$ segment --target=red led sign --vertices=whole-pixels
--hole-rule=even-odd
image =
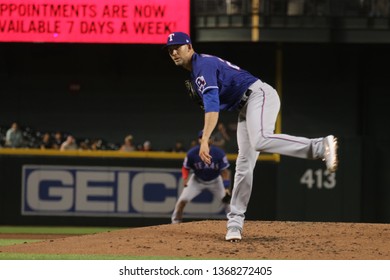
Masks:
[[[140,43],[161,44],[166,42],[167,35],[175,31],[181,31],[189,33],[190,11],[190,0],[112,0],[108,1],[98,0],[0,0],[0,42],[60,42],[83,43]]]

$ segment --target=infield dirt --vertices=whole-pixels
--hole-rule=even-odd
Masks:
[[[242,241],[237,243],[228,242],[224,240],[226,229],[226,221],[218,220],[212,220],[177,224],[124,229],[88,235],[77,236],[49,235],[45,241],[0,247],[0,252],[43,254],[86,254],[113,255],[178,258],[186,257],[196,259],[257,259],[332,260],[390,260],[390,224],[346,223],[298,222],[262,221],[246,221]]]

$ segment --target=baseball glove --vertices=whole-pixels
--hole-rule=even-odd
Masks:
[[[204,106],[202,98],[197,94],[192,85],[190,80],[185,80],[185,87],[186,85],[187,92],[191,99],[193,101],[200,106],[200,107],[204,112]]]
[[[226,204],[230,204],[231,199],[231,195],[227,193],[226,193],[224,197],[222,198],[222,202]]]

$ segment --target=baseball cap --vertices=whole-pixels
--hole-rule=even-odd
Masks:
[[[165,47],[172,45],[177,45],[192,44],[191,41],[191,39],[189,35],[183,32],[174,32],[168,35],[166,46],[165,44],[164,48]]]

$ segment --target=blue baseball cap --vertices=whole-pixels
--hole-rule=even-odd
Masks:
[[[179,45],[192,44],[191,41],[191,39],[189,35],[183,32],[174,32],[168,35],[166,46],[165,44],[164,48],[165,47],[172,45]]]

